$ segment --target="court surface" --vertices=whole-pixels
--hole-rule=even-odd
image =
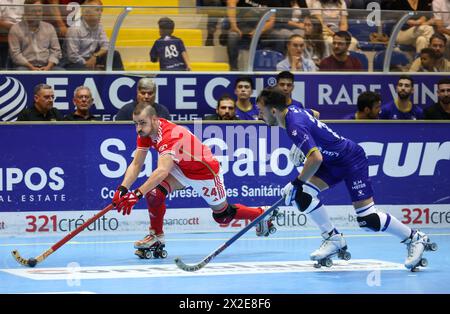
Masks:
[[[190,273],[178,269],[172,260],[179,255],[186,264],[197,263],[234,234],[228,233],[206,233],[166,234],[166,246],[169,256],[165,259],[140,259],[134,255],[133,242],[144,235],[77,236],[34,268],[23,267],[14,260],[10,252],[16,248],[24,258],[37,257],[63,236],[11,237],[0,237],[0,293],[42,293],[185,294],[313,294],[317,293],[334,294],[387,293],[402,294],[435,293],[450,293],[450,229],[423,229],[439,247],[437,252],[424,252],[430,266],[413,273],[404,268],[403,264],[407,248],[391,235],[370,233],[359,230],[339,230],[345,234],[352,257],[350,261],[335,260],[334,267],[315,269],[308,255],[322,243],[320,236],[316,230],[280,231],[267,238],[257,238],[253,231],[246,234],[199,271]]]

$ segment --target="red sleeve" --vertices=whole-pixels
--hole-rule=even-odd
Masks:
[[[142,150],[148,151],[151,146],[152,146],[151,139],[148,137],[142,137],[138,135],[137,138],[137,149]]]

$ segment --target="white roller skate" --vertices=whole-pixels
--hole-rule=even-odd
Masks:
[[[266,237],[270,235],[268,234],[274,234],[277,230],[278,229],[274,226],[273,221],[274,220],[279,216],[278,208],[273,210],[271,214],[270,214],[266,217],[256,224],[256,235],[260,237],[264,236]],[[261,207],[264,211],[269,208],[271,207],[269,206],[263,206],[265,207]]]
[[[414,272],[419,270],[418,266],[425,267],[428,265],[427,259],[422,257],[424,251],[436,251],[438,247],[436,243],[432,243],[429,238],[426,234],[418,230],[414,230],[412,234],[409,238],[402,242],[407,245],[407,250],[408,254],[405,260],[405,267],[413,272]]]
[[[315,268],[319,268],[322,266],[331,267],[333,264],[331,257],[337,255],[339,259],[347,260],[351,260],[351,254],[347,250],[347,245],[342,233],[331,233],[325,232],[321,234],[324,239],[320,247],[310,255],[310,259],[318,262],[314,266]]]
[[[164,234],[155,235],[152,229],[149,234],[143,239],[135,242],[134,246],[137,250],[135,251],[135,255],[142,259],[159,258],[166,258],[168,254],[165,249],[165,241]]]

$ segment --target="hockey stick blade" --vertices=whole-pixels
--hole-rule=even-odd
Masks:
[[[224,243],[218,248],[211,253],[201,261],[199,263],[192,265],[185,264],[181,259],[182,258],[177,257],[174,261],[178,268],[184,271],[191,272],[197,271],[201,269],[206,265],[214,258],[218,255],[244,234],[258,223],[265,218],[279,207],[284,202],[284,198],[281,198],[262,214],[255,219],[231,238]]]

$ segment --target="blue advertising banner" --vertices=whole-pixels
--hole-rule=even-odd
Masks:
[[[136,136],[134,126],[126,124],[99,123],[95,124],[35,124],[31,125],[17,124],[0,124],[0,140],[2,147],[0,158],[0,212],[37,211],[98,210],[100,205],[110,200],[121,180],[136,148]],[[370,162],[369,173],[373,181],[376,202],[380,204],[450,204],[450,139],[448,123],[371,123],[343,122],[328,124],[334,131],[359,143],[365,150]],[[284,130],[276,127],[271,128],[263,124],[213,124],[189,123],[185,126],[212,148],[221,164],[230,201],[253,205],[271,204],[280,196],[281,188],[295,177],[297,169],[288,160],[289,149],[292,145]],[[167,205],[172,208],[206,207],[204,201],[191,189],[173,192]],[[350,205],[350,199],[344,185],[340,184],[322,194],[325,203],[331,205]],[[153,150],[147,157],[146,164],[140,175],[139,183],[149,176],[156,165],[157,155]],[[144,208],[146,204],[142,201],[138,208]]]
[[[132,74],[128,75],[122,74],[34,74],[7,73],[0,75],[0,121],[13,121],[22,109],[33,104],[33,89],[37,84],[44,83],[51,85],[55,91],[55,99],[54,106],[65,114],[75,111],[72,101],[75,88],[81,85],[87,86],[91,89],[94,99],[94,105],[92,113],[98,116],[104,121],[114,120],[118,110],[124,105],[133,101],[136,96],[136,83],[142,76]],[[295,75],[295,87],[292,97],[307,107],[321,112],[321,119],[341,119],[355,112],[357,98],[361,92],[369,90],[378,92],[382,95],[383,103],[389,102],[396,97],[395,86],[399,76],[382,74],[338,74],[305,73]],[[169,74],[162,73],[153,76],[158,86],[158,92],[156,101],[168,107],[174,121],[191,120],[214,112],[217,104],[216,100],[223,94],[227,93],[234,96],[234,83],[239,74],[201,74],[197,73]],[[414,94],[411,101],[422,107],[427,107],[437,101],[436,84],[441,75],[428,74],[414,76]],[[276,85],[275,74],[252,74],[255,81],[254,101],[257,95],[264,87]]]

